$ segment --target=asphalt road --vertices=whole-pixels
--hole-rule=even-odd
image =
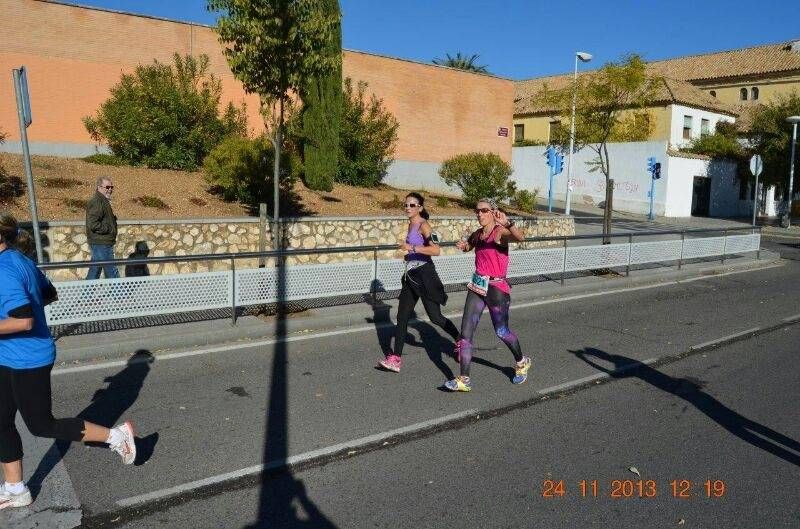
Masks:
[[[168,527],[394,527],[455,525],[473,527],[669,526],[720,527],[797,527],[798,462],[774,454],[770,445],[787,441],[796,459],[800,427],[796,411],[800,388],[797,364],[798,325],[784,326],[766,334],[730,338],[734,343],[676,360],[695,346],[757,327],[775,326],[800,312],[796,248],[786,247],[788,259],[783,266],[659,287],[512,309],[512,327],[534,359],[533,378],[521,388],[509,384],[511,356],[497,341],[485,316],[475,341],[478,347],[472,393],[453,395],[437,389],[458,367],[445,353],[452,347],[426,322],[414,325],[400,376],[373,370],[385,332],[342,332],[277,346],[253,347],[86,371],[54,375],[55,415],[81,415],[105,424],[131,417],[152,453],[144,465],[121,468],[114,454],[94,447],[60,447],[65,465],[83,509],[87,526]],[[260,476],[247,470],[261,463],[345,445],[371,435],[380,439],[355,450],[318,458],[285,474]],[[639,479],[628,467],[636,466],[643,480],[656,480],[656,498],[609,498],[611,479]],[[594,385],[584,379],[610,367],[667,356],[673,362],[632,372],[622,380]],[[699,497],[704,479],[724,480],[728,493],[720,499]],[[540,488],[544,479],[565,480],[564,497],[543,499]],[[579,479],[596,480],[601,488],[596,499],[578,498],[575,487]],[[689,501],[671,497],[670,481],[691,480],[693,496]],[[540,396],[558,385],[582,385],[582,389],[562,398]],[[723,515],[729,523],[713,525]]]

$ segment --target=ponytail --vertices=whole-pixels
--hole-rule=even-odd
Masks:
[[[33,239],[28,232],[19,228],[17,220],[11,215],[5,212],[0,212],[0,242],[5,243],[8,247],[16,249],[25,255],[31,257],[35,252],[35,247]]]

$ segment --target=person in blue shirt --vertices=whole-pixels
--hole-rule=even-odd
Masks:
[[[133,464],[136,454],[133,426],[127,421],[111,429],[78,418],[55,419],[52,414],[51,382],[50,375],[55,359],[55,345],[46,322],[44,307],[57,299],[57,293],[52,284],[28,257],[22,254],[16,247],[24,245],[27,233],[19,229],[15,218],[0,211],[0,462],[5,480],[0,487],[0,509],[26,506],[33,502],[31,493],[23,481],[22,464],[23,449],[20,436],[15,426],[15,418],[18,410],[29,430],[35,436],[65,440],[106,443],[121,456],[125,464]]]

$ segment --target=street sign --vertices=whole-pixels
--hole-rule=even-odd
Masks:
[[[503,137],[508,137],[509,133],[509,131],[508,127],[498,127],[497,135]]]
[[[753,155],[750,160],[750,173],[757,177],[762,173],[763,167],[763,163],[762,159],[760,155]]]
[[[27,78],[27,69],[22,65],[19,70],[20,80],[20,85],[22,100],[22,109],[25,126],[28,127],[32,124],[32,119],[30,99]]]

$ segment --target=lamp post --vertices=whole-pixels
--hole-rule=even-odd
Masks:
[[[573,91],[571,115],[570,138],[570,143],[567,170],[567,182],[565,212],[566,216],[570,214],[571,193],[572,166],[575,134],[575,121],[577,90],[577,75],[578,61],[585,62],[589,62],[593,57],[590,53],[578,51],[575,55],[575,60],[573,82]]]
[[[791,116],[786,119],[787,122],[792,123],[793,127],[791,146],[791,151],[790,166],[787,201],[785,216],[785,226],[787,229],[790,225],[792,201],[793,177],[794,172],[795,150],[797,139],[797,133],[798,123],[800,123],[800,116]]]

